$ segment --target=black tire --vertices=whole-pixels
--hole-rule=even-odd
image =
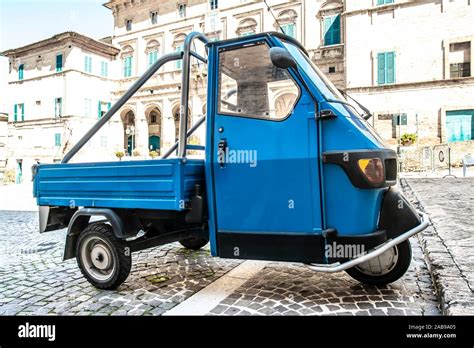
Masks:
[[[204,238],[192,237],[194,238],[183,239],[185,240],[180,240],[179,243],[183,246],[188,249],[194,250],[198,250],[200,249],[208,243],[208,239]]]
[[[79,235],[76,245],[76,259],[80,269],[85,278],[95,287],[101,289],[115,289],[125,281],[131,270],[131,253],[125,242],[117,238],[114,234],[111,226],[103,223],[89,224]],[[95,267],[96,264],[100,266]]]
[[[401,278],[407,271],[411,263],[412,253],[410,242],[407,240],[395,246],[392,250],[397,255],[397,259],[392,264],[388,272],[381,274],[369,274],[363,271],[362,267],[356,266],[351,268],[346,271],[351,277],[363,283],[370,285],[375,285],[377,286],[389,284]]]

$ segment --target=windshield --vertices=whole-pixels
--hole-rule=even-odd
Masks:
[[[344,97],[333,84],[319,69],[299,48],[292,44],[287,42],[283,42],[284,45],[296,60],[299,65],[303,69],[310,79],[314,82],[316,86],[327,101],[335,100],[343,102],[348,102]]]

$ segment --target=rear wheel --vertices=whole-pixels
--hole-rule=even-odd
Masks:
[[[188,249],[194,250],[198,250],[200,249],[208,243],[208,239],[197,237],[191,237],[193,238],[189,238],[179,241],[179,243],[183,246]]]
[[[412,255],[410,242],[406,240],[383,253],[377,257],[346,270],[347,273],[353,278],[363,283],[371,285],[383,285],[391,283],[402,277],[408,269],[411,262]]]
[[[96,287],[102,289],[114,289],[124,282],[131,270],[131,259],[130,250],[125,242],[115,237],[111,225],[99,223],[101,224],[91,224],[84,229],[79,236],[76,247],[76,258],[80,269],[82,273],[89,282]]]

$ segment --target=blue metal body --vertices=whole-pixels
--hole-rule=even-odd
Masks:
[[[321,235],[323,231],[332,228],[342,235],[358,235],[371,233],[377,230],[383,194],[386,189],[361,189],[354,186],[340,166],[321,162],[322,153],[334,151],[379,149],[385,147],[367,123],[342,104],[331,101],[333,93],[314,71],[300,50],[270,34],[261,34],[233,40],[208,43],[208,90],[205,161],[176,159],[99,163],[40,165],[34,184],[38,205],[57,206],[74,206],[170,210],[184,210],[182,202],[191,200],[194,184],[206,185],[207,213],[212,255],[218,256],[218,240],[222,233],[287,235]],[[288,70],[299,87],[300,95],[292,113],[283,121],[276,121],[221,115],[217,112],[219,49],[249,45],[263,40],[271,47],[284,47],[292,54],[298,65],[299,75],[292,69]],[[218,161],[217,149],[219,142],[225,138],[230,148],[253,150],[258,154],[258,165],[253,168],[248,165],[227,163],[223,168]],[[320,110],[330,110],[337,116],[330,120],[318,120],[316,116]]]
[[[180,158],[162,160],[118,161],[119,162],[54,164],[41,165],[34,182],[34,192],[39,206],[75,206],[117,208],[150,209],[163,210],[184,210],[184,202],[188,201],[194,192],[194,185],[203,184],[204,176],[204,160],[188,160],[184,163]]]

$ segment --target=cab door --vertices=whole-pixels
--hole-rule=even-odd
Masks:
[[[211,200],[215,238],[211,246],[215,255],[228,258],[257,259],[304,262],[321,262],[323,246],[321,234],[322,222],[317,123],[315,117],[316,108],[308,93],[299,83],[291,71],[276,68],[271,62],[269,55],[269,45],[264,38],[256,41],[215,48],[213,81],[217,92],[213,107],[214,113],[208,131],[212,131],[212,145],[210,151],[213,187]]]

